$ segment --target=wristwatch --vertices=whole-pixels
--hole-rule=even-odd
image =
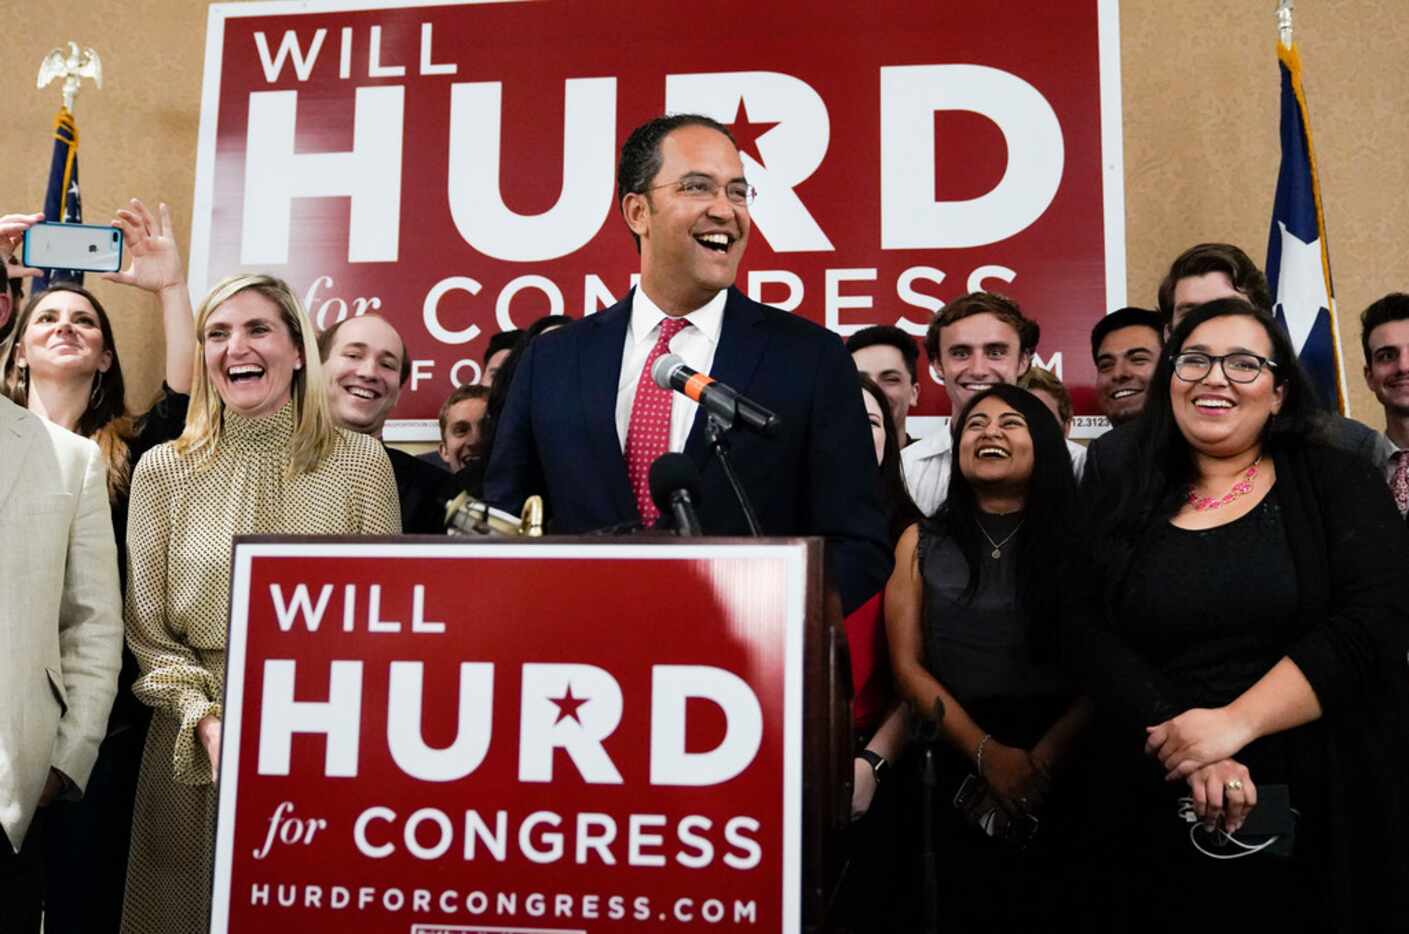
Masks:
[[[887,759],[871,750],[864,748],[857,753],[855,757],[866,761],[870,767],[878,785],[884,782],[885,778],[888,774],[890,765]]]

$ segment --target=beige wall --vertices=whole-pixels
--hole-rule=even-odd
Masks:
[[[1240,243],[1259,262],[1263,256],[1278,155],[1278,92],[1272,0],[1129,0],[1121,4],[1129,299],[1151,305],[1157,283],[1172,255],[1193,242],[1215,239]],[[0,211],[27,209],[41,201],[51,147],[46,133],[59,99],[53,87],[37,93],[30,82],[45,51],[69,37],[98,49],[104,59],[105,89],[84,91],[76,108],[80,129],[86,220],[101,223],[129,195],[171,203],[182,243],[188,238],[207,6],[187,0],[49,0],[40,18],[20,16],[20,0],[0,0],[7,21],[31,25],[0,31],[0,59],[9,63],[12,77],[0,154]],[[1409,253],[1397,226],[1409,213],[1409,69],[1409,27],[1403,0],[1300,0],[1296,13],[1323,187],[1354,414],[1380,428],[1381,414],[1363,385],[1356,315],[1370,301],[1389,290],[1409,288]],[[112,311],[135,408],[154,395],[160,376],[161,336],[156,305],[144,296],[101,283],[96,287]]]
[[[1121,3],[1129,299],[1153,305],[1155,289],[1171,258],[1187,245],[1204,240],[1224,240],[1242,245],[1259,263],[1264,258],[1279,152],[1274,0],[1183,0],[1177,3],[1141,1]],[[1358,315],[1366,305],[1389,290],[1409,290],[1409,259],[1401,221],[1409,212],[1409,126],[1409,74],[1402,65],[1409,48],[1408,10],[1402,0],[1301,0],[1296,6],[1296,34],[1301,47],[1310,114],[1322,186],[1352,412],[1362,420],[1383,429],[1383,412],[1363,384]]]

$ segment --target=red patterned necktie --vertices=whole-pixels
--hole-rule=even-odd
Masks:
[[[1396,451],[1394,456],[1398,462],[1390,484],[1393,495],[1401,516],[1409,515],[1409,450]]]
[[[625,449],[628,477],[643,522],[649,526],[660,516],[649,491],[648,475],[651,464],[670,449],[672,391],[659,388],[652,378],[651,369],[658,358],[669,352],[669,343],[689,322],[681,318],[666,317],[661,321],[658,339],[646,359],[639,378],[628,427]]]

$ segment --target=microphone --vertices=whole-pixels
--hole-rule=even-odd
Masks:
[[[648,475],[649,487],[653,501],[662,514],[668,513],[673,515],[676,534],[683,536],[702,536],[703,530],[694,504],[699,498],[699,472],[693,461],[682,453],[666,453],[657,458],[651,465]]]
[[[678,354],[666,354],[657,359],[651,370],[652,379],[659,388],[677,391],[701,405],[727,429],[732,428],[736,423],[766,437],[774,437],[780,422],[775,414],[708,375],[697,371],[687,365]]]

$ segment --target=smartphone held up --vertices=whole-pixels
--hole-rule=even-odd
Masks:
[[[52,223],[37,223],[25,231],[22,261],[25,266],[42,269],[59,269],[89,272],[116,272],[121,269],[124,243],[122,231],[117,227],[93,225]]]

